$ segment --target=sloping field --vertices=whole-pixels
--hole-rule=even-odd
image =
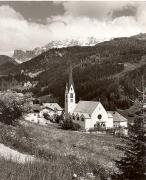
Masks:
[[[52,125],[44,126],[40,126],[36,124],[35,124],[30,123],[26,125],[29,126],[29,131],[32,138],[33,136],[36,146],[47,151],[57,154],[65,156],[74,156],[78,159],[81,159],[89,161],[93,163],[98,163],[103,167],[110,171],[114,171],[114,164],[113,160],[121,157],[122,153],[114,147],[120,143],[120,138],[114,137],[110,135],[99,134],[93,133],[88,133],[73,131],[66,131],[58,128]]]
[[[59,126],[56,124],[48,124],[47,126],[43,126],[26,121],[22,121],[21,125],[17,127],[8,126],[3,124],[0,124],[2,130],[0,134],[0,142],[24,154],[28,154],[35,155],[39,159],[44,161],[44,160],[51,164],[50,168],[56,168],[58,167],[62,170],[68,168],[68,171],[79,174],[84,174],[88,172],[94,172],[102,174],[110,174],[114,171],[117,170],[114,164],[114,160],[121,157],[122,153],[114,147],[121,142],[119,138],[108,135],[101,134],[80,132],[74,131],[70,131],[59,129]],[[4,156],[5,147],[1,145],[2,149],[3,157],[6,157],[7,155]],[[15,151],[11,154],[15,155]],[[25,159],[23,156],[22,161]]]
[[[6,146],[2,144],[0,144],[0,157],[2,157],[8,160],[13,160],[11,161],[22,163],[31,162],[35,160],[35,158],[33,156],[25,154],[23,154],[17,151]]]

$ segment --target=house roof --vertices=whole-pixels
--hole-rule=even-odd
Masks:
[[[43,103],[43,106],[49,108],[53,110],[62,111],[63,109],[56,103]]]
[[[110,118],[110,113],[113,117],[113,122],[127,122],[127,119],[120,114],[116,111],[107,111],[107,112]]]
[[[81,113],[92,114],[93,112],[99,104],[101,102],[93,101],[79,101],[79,102],[75,108],[74,111],[75,112]]]

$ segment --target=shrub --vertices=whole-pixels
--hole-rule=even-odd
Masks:
[[[9,106],[8,106],[2,101],[0,101],[0,112],[1,110],[0,117],[0,121],[6,124],[10,125],[14,125],[14,124],[18,118],[22,115],[22,111],[20,107],[15,103],[14,103]]]
[[[106,129],[106,133],[109,134],[115,134],[115,129],[113,128],[108,128],[110,129]]]
[[[12,92],[6,92],[4,93],[0,93],[0,121],[6,124],[10,125],[14,125],[17,119],[21,117],[22,113],[28,110],[29,109],[27,101],[27,97],[24,97],[24,95],[20,93]]]
[[[46,120],[51,120],[51,118],[49,114],[48,113],[44,113],[43,115]]]
[[[60,115],[56,115],[55,118],[55,122],[57,123],[61,123],[59,122],[63,121],[64,118],[62,114]]]
[[[79,124],[75,123],[74,124],[71,120],[67,120],[63,122],[62,125],[62,129],[69,130],[79,130],[81,128]]]

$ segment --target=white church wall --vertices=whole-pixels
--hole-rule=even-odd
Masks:
[[[93,128],[95,123],[94,123],[93,119],[86,119],[85,122],[85,130],[90,130],[88,129]]]
[[[110,120],[108,119],[108,115],[106,111],[100,102],[99,104],[93,113],[92,116],[91,115],[93,122],[92,120],[93,125],[92,123],[93,128],[94,126],[97,122],[101,123],[105,123],[106,128],[110,128],[113,127],[113,123],[112,119]]]
[[[113,128],[113,118],[109,118],[107,113],[105,109],[104,108],[100,102],[99,104],[94,111],[90,116],[91,116],[91,119],[84,119],[84,121],[81,120],[82,116],[79,117],[79,119],[78,121],[77,118],[79,116],[75,116],[74,114],[75,119],[73,119],[73,114],[72,117],[73,122],[78,123],[81,127],[83,129],[89,130],[90,128],[94,128],[97,123],[105,123],[105,127],[108,128]],[[101,118],[100,120],[99,115],[102,115],[100,116]]]
[[[108,119],[106,123],[106,127],[109,128],[113,128],[113,124],[114,126],[113,121],[113,117],[108,117]]]

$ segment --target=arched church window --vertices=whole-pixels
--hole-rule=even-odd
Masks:
[[[73,116],[73,120],[75,120],[75,116]]]
[[[102,117],[102,115],[100,113],[98,116],[98,119],[101,119]]]
[[[102,123],[102,127],[105,127],[105,123]]]
[[[84,121],[84,118],[82,116],[81,121]]]
[[[79,121],[79,117],[77,117],[78,122]]]
[[[70,93],[70,98],[73,98],[73,93]]]

